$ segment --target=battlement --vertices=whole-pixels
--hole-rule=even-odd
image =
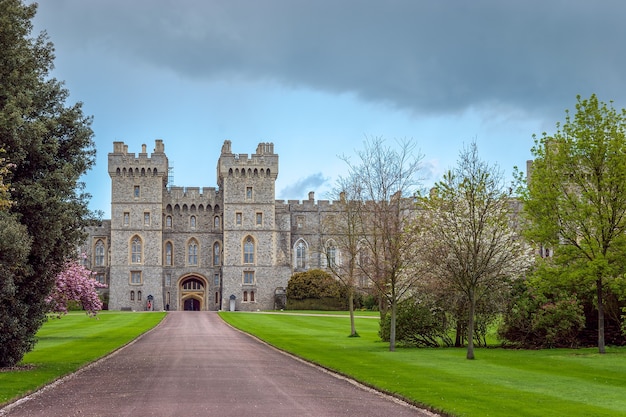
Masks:
[[[128,152],[128,146],[124,142],[118,141],[114,142],[114,147],[113,152],[108,154],[108,169],[110,177],[117,176],[167,176],[168,168],[168,160],[165,154],[163,140],[157,139],[155,142],[155,148],[151,156],[147,153],[145,144],[142,145],[142,152],[138,154]]]
[[[168,188],[167,193],[171,198],[189,198],[193,199],[198,198],[198,199],[207,198],[213,198],[220,192],[214,187],[187,187],[173,186]]]
[[[255,154],[250,155],[246,153],[236,154],[232,152],[230,140],[226,140],[223,145],[221,154],[218,163],[218,178],[223,178],[229,176],[241,177],[250,176],[276,178],[278,174],[278,155],[274,153],[274,144],[263,142],[258,144]]]
[[[339,206],[340,201],[320,200],[315,201],[314,192],[309,192],[308,200],[286,200],[275,200],[276,207],[282,207],[282,208],[292,212],[328,211],[337,210]]]

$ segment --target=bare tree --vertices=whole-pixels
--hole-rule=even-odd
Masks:
[[[412,198],[417,192],[421,179],[418,175],[421,170],[422,153],[414,154],[415,143],[407,140],[398,141],[396,147],[388,146],[383,138],[365,138],[364,149],[358,152],[359,164],[354,164],[346,157],[341,158],[348,164],[350,183],[359,184],[359,194],[353,197],[360,202],[355,207],[357,211],[359,231],[359,260],[355,265],[373,283],[382,299],[386,300],[391,311],[390,351],[395,351],[396,319],[397,304],[408,292],[417,278],[411,266],[410,252],[413,245],[413,234],[407,232],[407,226],[414,207]]]
[[[340,177],[331,193],[332,198],[337,206],[336,214],[326,217],[322,222],[322,233],[331,237],[341,255],[341,259],[337,261],[333,246],[323,248],[327,262],[327,266],[333,275],[343,283],[347,291],[351,330],[350,337],[358,337],[354,317],[354,297],[357,289],[358,261],[360,246],[359,246],[362,227],[360,223],[361,218],[360,211],[362,203],[360,199],[362,188],[360,182],[354,177]]]
[[[420,218],[415,227],[428,243],[423,246],[422,257],[429,265],[429,269],[464,295],[466,299],[468,324],[468,339],[467,359],[474,359],[474,332],[477,300],[492,298],[495,291],[506,291],[508,281],[523,275],[533,261],[532,248],[522,240],[513,226],[515,202],[511,197],[509,189],[505,187],[502,172],[479,159],[476,143],[472,144],[461,152],[457,166],[448,172],[427,197],[420,200]]]

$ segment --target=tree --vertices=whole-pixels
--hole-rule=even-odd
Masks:
[[[477,145],[473,143],[462,151],[456,167],[446,173],[441,181],[436,184],[429,196],[421,199],[419,203],[421,216],[414,227],[426,239],[422,256],[430,271],[465,296],[467,310],[467,359],[474,359],[474,339],[476,308],[478,301],[493,298],[495,294],[508,290],[509,281],[522,275],[532,262],[532,250],[520,237],[514,227],[515,203],[511,198],[510,193],[504,186],[503,175],[497,168],[479,160]]]
[[[591,286],[595,288],[595,300],[598,324],[597,344],[600,353],[605,353],[605,309],[606,283],[625,273],[626,225],[626,110],[617,111],[592,95],[588,100],[577,96],[576,113],[572,118],[567,110],[564,126],[557,125],[557,133],[536,138],[532,153],[534,158],[528,177],[527,191],[524,195],[524,211],[528,220],[527,236],[536,244],[555,248],[552,265],[560,278],[579,289]]]
[[[59,316],[68,312],[68,303],[73,301],[79,303],[89,316],[96,316],[98,311],[102,310],[102,303],[97,292],[97,288],[106,288],[106,285],[99,282],[94,278],[95,273],[87,269],[76,260],[72,260],[67,262],[64,269],[57,276],[55,282],[55,287],[46,300],[49,306],[51,312],[55,313]]]
[[[347,292],[351,331],[349,336],[354,337],[358,336],[355,323],[354,312],[354,297],[356,292],[358,269],[358,259],[361,249],[360,245],[362,229],[360,211],[362,202],[360,198],[362,191],[360,182],[354,177],[339,177],[336,186],[331,193],[333,200],[338,207],[336,214],[327,217],[322,220],[322,234],[331,236],[342,256],[341,262],[337,262],[329,248],[322,248],[326,258],[326,264],[333,275],[343,283]]]
[[[407,295],[420,276],[410,255],[414,242],[414,235],[406,232],[413,209],[413,198],[421,181],[418,175],[421,170],[423,155],[414,153],[415,144],[405,140],[397,142],[397,149],[386,145],[383,138],[366,138],[364,149],[356,153],[360,160],[358,164],[351,163],[345,156],[344,161],[348,164],[350,183],[360,184],[360,191],[354,198],[360,202],[356,205],[360,237],[359,245],[363,253],[357,265],[361,272],[373,283],[382,299],[386,300],[391,310],[390,335],[390,351],[395,351],[396,335],[396,312],[398,302]],[[381,309],[381,317],[384,313],[385,309]]]
[[[14,165],[7,162],[5,158],[0,157],[0,210],[5,210],[9,208],[11,204],[10,195],[10,184],[5,183],[5,179],[10,172],[10,169],[14,167]],[[0,155],[4,153],[4,149],[0,149]]]
[[[33,347],[35,334],[45,319],[48,308],[46,298],[54,287],[56,275],[60,272],[82,238],[82,230],[89,212],[87,206],[88,195],[83,193],[78,180],[94,163],[95,150],[92,141],[91,118],[83,116],[80,103],[70,106],[65,105],[69,93],[58,80],[48,77],[53,65],[53,48],[45,33],[31,39],[32,21],[36,11],[36,4],[25,5],[18,0],[0,0],[0,118],[0,146],[7,152],[3,155],[12,166],[4,179],[10,186],[11,205],[3,211],[0,220],[9,228],[0,233],[2,284],[0,294],[0,367],[13,366]]]

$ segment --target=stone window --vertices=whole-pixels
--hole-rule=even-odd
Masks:
[[[259,212],[257,212],[256,215],[256,225],[262,225],[263,223],[263,214]]]
[[[148,212],[144,212],[144,224],[145,226],[149,226],[150,224],[150,213]]]
[[[241,212],[237,212],[236,215],[236,225],[242,225],[242,214]]]
[[[219,274],[215,273],[217,274],[214,274],[214,286],[219,286],[220,282]]]
[[[204,287],[203,283],[196,279],[190,279],[183,284],[183,289],[188,291],[193,290],[202,290],[205,288]]]
[[[140,196],[140,187],[139,185],[135,185],[134,188],[134,197],[137,198]]]
[[[98,239],[95,244],[95,265],[98,266],[104,266],[105,264],[105,247],[104,243],[102,239]]]
[[[215,229],[219,229],[220,227],[220,220],[219,216],[215,216],[214,219],[214,227]]]
[[[304,227],[305,223],[305,217],[303,216],[297,216],[296,218],[297,228],[300,229]]]
[[[255,282],[254,271],[246,271],[244,272],[243,283],[249,285],[253,285]]]
[[[105,279],[105,275],[103,274],[96,274],[95,277],[96,281],[102,284],[106,284]]]
[[[246,187],[246,200],[252,200],[252,187]]]
[[[306,266],[306,247],[305,243],[301,240],[296,244],[296,268],[299,269],[304,269]]]
[[[134,301],[135,299],[135,293],[136,292],[132,291],[130,293],[130,301]]]
[[[140,271],[131,271],[130,276],[130,284],[136,285],[140,285],[142,282],[142,272]]]
[[[213,265],[220,265],[220,253],[221,251],[220,246],[218,242],[215,242],[213,246]]]
[[[196,216],[193,216],[193,214],[190,218],[190,228],[195,229],[196,227]]]
[[[254,291],[250,291],[250,302],[255,302],[255,295]]]
[[[142,242],[140,237],[138,236],[134,236],[131,240],[131,263],[136,264],[138,264],[142,262]]]
[[[326,249],[326,265],[331,268],[337,267],[338,263],[338,251],[333,241],[329,241],[327,244]]]
[[[124,212],[123,215],[123,224],[124,226],[128,226],[130,223],[130,213],[128,212]]]
[[[137,299],[138,301],[142,301],[142,291],[137,291]]]
[[[254,252],[255,250],[254,243],[253,239],[249,236],[245,240],[243,253],[244,257],[244,264],[253,264],[254,262]]]
[[[197,240],[193,239],[189,241],[188,248],[188,265],[198,265],[198,245]]]
[[[171,216],[167,216],[166,219],[166,227],[171,228],[172,226],[172,218]]]
[[[165,276],[165,286],[171,286],[171,274],[169,273],[168,272]]]
[[[173,246],[171,242],[167,242],[165,246],[165,265],[168,266],[172,266],[173,264]]]
[[[248,293],[249,292],[245,291],[243,293],[243,302],[247,302],[248,300]]]

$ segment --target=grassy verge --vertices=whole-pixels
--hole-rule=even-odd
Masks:
[[[25,395],[88,364],[128,343],[156,325],[163,319],[166,313],[146,313],[112,312],[103,311],[98,314],[98,319],[89,318],[82,312],[73,312],[59,319],[52,319],[45,323],[37,334],[38,342],[33,351],[26,354],[21,364],[25,366],[25,370],[0,371],[0,406]]]
[[[388,344],[377,339],[378,321],[359,318],[356,323],[360,338],[349,338],[349,319],[342,317],[222,312],[221,317],[234,326],[258,337],[277,347],[378,388],[434,410],[456,416],[541,416],[552,415],[575,416],[626,416],[626,348],[608,348],[606,354],[600,356],[595,349],[561,349],[530,351],[487,348],[476,350],[476,359],[472,361],[465,360],[465,350],[453,348],[425,349],[398,349],[394,352],[388,352]]]

